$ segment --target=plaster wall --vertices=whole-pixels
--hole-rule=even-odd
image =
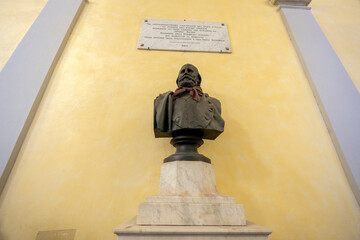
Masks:
[[[10,57],[21,40],[47,2],[47,0],[0,0],[0,66],[0,71],[4,66],[7,61]]]
[[[343,239],[360,239],[360,210],[349,186],[299,61],[277,10],[265,1],[211,0],[197,0],[176,2],[163,0],[145,1],[90,0],[85,6],[54,72],[6,186],[0,198],[0,239],[35,239],[37,232],[45,230],[77,229],[75,239],[115,239],[112,228],[137,214],[138,204],[158,191],[161,160],[175,151],[167,139],[154,139],[152,129],[153,99],[160,93],[176,88],[175,81],[181,65],[188,62],[197,66],[202,74],[204,91],[222,101],[222,115],[226,122],[225,131],[216,141],[208,141],[198,150],[211,159],[214,165],[218,190],[224,194],[235,197],[238,203],[244,204],[246,218],[273,230],[270,239]],[[136,49],[142,18],[178,19],[227,22],[233,54],[156,51],[144,51]]]
[[[359,16],[360,6],[360,1],[356,0],[313,0],[311,4],[313,14],[335,51],[343,64],[360,93],[360,43],[360,20]]]

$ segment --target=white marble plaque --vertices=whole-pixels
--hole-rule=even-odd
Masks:
[[[228,53],[232,52],[226,23],[220,22],[184,21],[186,20],[167,20],[147,19],[143,19],[138,44],[138,49],[151,50],[164,50],[187,51],[219,52]]]

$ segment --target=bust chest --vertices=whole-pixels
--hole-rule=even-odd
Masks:
[[[200,128],[205,129],[210,123],[213,118],[214,114],[214,107],[207,93],[202,95],[199,102],[195,101],[189,94],[185,94],[174,101],[172,119],[172,130],[175,130],[185,128]]]

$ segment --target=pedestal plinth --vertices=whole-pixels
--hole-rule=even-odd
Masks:
[[[161,239],[166,240],[218,240],[229,239],[233,240],[237,239],[242,240],[267,240],[272,231],[263,227],[247,221],[245,226],[145,226],[136,224],[136,217],[114,229],[114,233],[118,236],[118,240],[157,240]]]

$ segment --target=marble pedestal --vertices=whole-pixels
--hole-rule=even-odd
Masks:
[[[228,239],[235,240],[235,239],[242,240],[267,240],[270,233],[271,235],[271,230],[247,221],[245,226],[145,226],[136,224],[136,217],[114,229],[114,233],[118,236],[118,240],[157,240],[161,239],[166,240],[216,240]]]
[[[160,186],[158,194],[154,196],[147,197],[145,202],[140,204],[137,218],[135,218],[117,227],[114,232],[118,235],[118,240],[135,239],[218,239],[240,239],[244,240],[257,239],[261,239],[265,240],[272,231],[255,224],[246,221],[242,204],[236,204],[235,199],[222,195],[217,191],[215,182],[214,165],[199,161],[176,161],[171,162],[163,163],[161,167]]]
[[[221,195],[217,191],[215,182],[214,165],[198,161],[176,161],[162,164],[161,168],[160,187],[158,194],[147,198],[145,202],[140,204],[137,220],[137,225],[187,225],[191,226],[196,225],[246,225],[246,223],[243,206],[236,203],[234,198]]]

